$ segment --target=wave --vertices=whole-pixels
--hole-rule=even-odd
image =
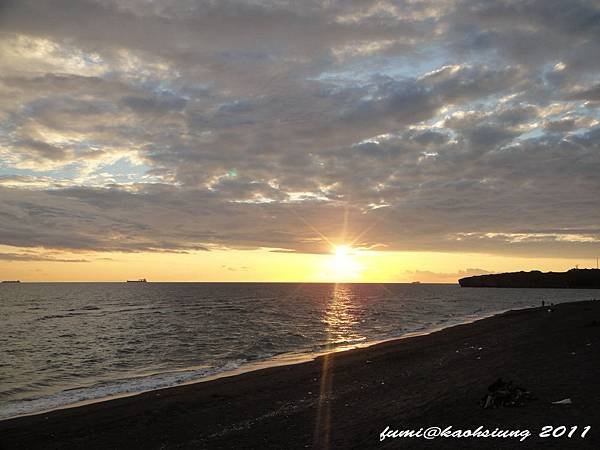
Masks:
[[[3,404],[0,413],[0,420],[18,416],[28,415],[94,401],[144,392],[184,384],[224,372],[235,370],[243,364],[246,360],[235,360],[218,367],[202,367],[157,373],[144,376],[113,380],[98,383],[91,386],[66,389],[57,393],[40,397],[9,401]]]
[[[52,410],[124,396],[195,382],[223,374],[244,372],[272,366],[307,361],[325,353],[342,351],[358,347],[363,347],[393,339],[419,334],[424,334],[451,326],[479,319],[503,312],[505,310],[498,310],[483,315],[471,314],[453,320],[443,319],[429,325],[415,324],[401,328],[386,336],[375,340],[359,337],[334,341],[317,343],[308,348],[300,349],[294,352],[272,352],[257,354],[227,362],[217,367],[198,366],[189,368],[101,382],[88,387],[69,388],[55,394],[45,396],[5,402],[0,411],[0,420],[20,416],[41,413]]]

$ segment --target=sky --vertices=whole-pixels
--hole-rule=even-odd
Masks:
[[[600,0],[400,0],[396,1],[272,0],[0,0],[0,278],[36,281],[119,280],[144,277],[158,281],[402,281],[455,282],[460,276],[511,270],[565,270],[575,266],[595,267],[600,243]]]

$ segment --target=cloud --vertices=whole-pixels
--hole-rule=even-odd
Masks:
[[[34,254],[22,253],[0,253],[0,260],[9,261],[25,261],[29,262],[34,261],[55,262],[68,263],[76,263],[89,262],[89,260],[83,259],[69,259],[59,258]]]
[[[154,97],[145,97],[126,96],[121,99],[121,101],[124,105],[141,114],[157,114],[161,115],[173,111],[178,111],[184,108],[186,101],[185,99],[172,96]]]
[[[356,245],[397,250],[477,251],[496,254],[594,256],[598,251],[600,165],[598,99],[598,4],[588,1],[489,1],[477,0],[331,2],[165,0],[146,2],[52,0],[47,2],[4,1],[0,7],[0,186],[0,244],[29,248],[111,251],[192,251],[217,248],[266,248],[294,252],[329,252],[319,234],[339,239],[345,222]],[[557,238],[563,231],[575,229],[589,240]],[[526,229],[530,239],[516,239]]]
[[[467,269],[459,271],[455,273],[443,273],[428,271],[417,270],[413,271],[405,271],[405,277],[413,281],[418,281],[428,283],[457,283],[458,279],[465,277],[493,273],[484,269],[474,268],[467,268]]]
[[[40,141],[30,139],[26,139],[17,142],[16,146],[27,152],[31,155],[35,155],[40,158],[54,160],[64,160],[67,156],[67,152],[62,148]]]
[[[581,89],[568,95],[568,98],[572,100],[583,100],[596,101],[600,101],[600,84],[599,84],[586,88]]]

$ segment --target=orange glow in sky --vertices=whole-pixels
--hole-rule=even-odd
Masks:
[[[356,249],[341,245],[324,254],[313,254],[280,252],[267,249],[253,250],[222,250],[181,253],[148,252],[136,253],[85,253],[53,252],[52,257],[58,261],[32,260],[0,260],[0,278],[27,281],[120,281],[145,277],[150,281],[249,281],[300,282],[454,282],[459,278],[471,274],[467,269],[480,269],[491,272],[522,270],[566,270],[575,266],[583,267],[596,265],[594,260],[547,258],[521,258],[494,255],[429,252],[391,252]],[[43,253],[43,249],[29,250],[31,255]],[[9,248],[0,249],[9,252]]]

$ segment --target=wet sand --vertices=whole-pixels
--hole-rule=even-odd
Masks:
[[[326,355],[306,363],[264,369],[210,381],[149,392],[134,396],[0,422],[0,449],[42,449],[65,448],[108,449],[156,448],[261,449],[480,448],[600,448],[600,301],[560,304],[549,313],[548,307],[513,311],[469,324],[452,327],[428,335],[390,341],[365,348]],[[380,439],[380,434],[388,425],[392,430],[450,426],[454,429],[499,428],[505,430],[531,430],[532,436],[521,442],[516,438],[440,438],[428,441],[422,438]],[[479,404],[489,385],[500,377],[511,380],[531,392],[535,399],[520,407],[484,409]],[[540,438],[536,436],[545,425],[579,427],[572,437]],[[578,437],[586,424],[592,427],[584,440]],[[557,405],[551,403],[569,397],[573,404]]]

